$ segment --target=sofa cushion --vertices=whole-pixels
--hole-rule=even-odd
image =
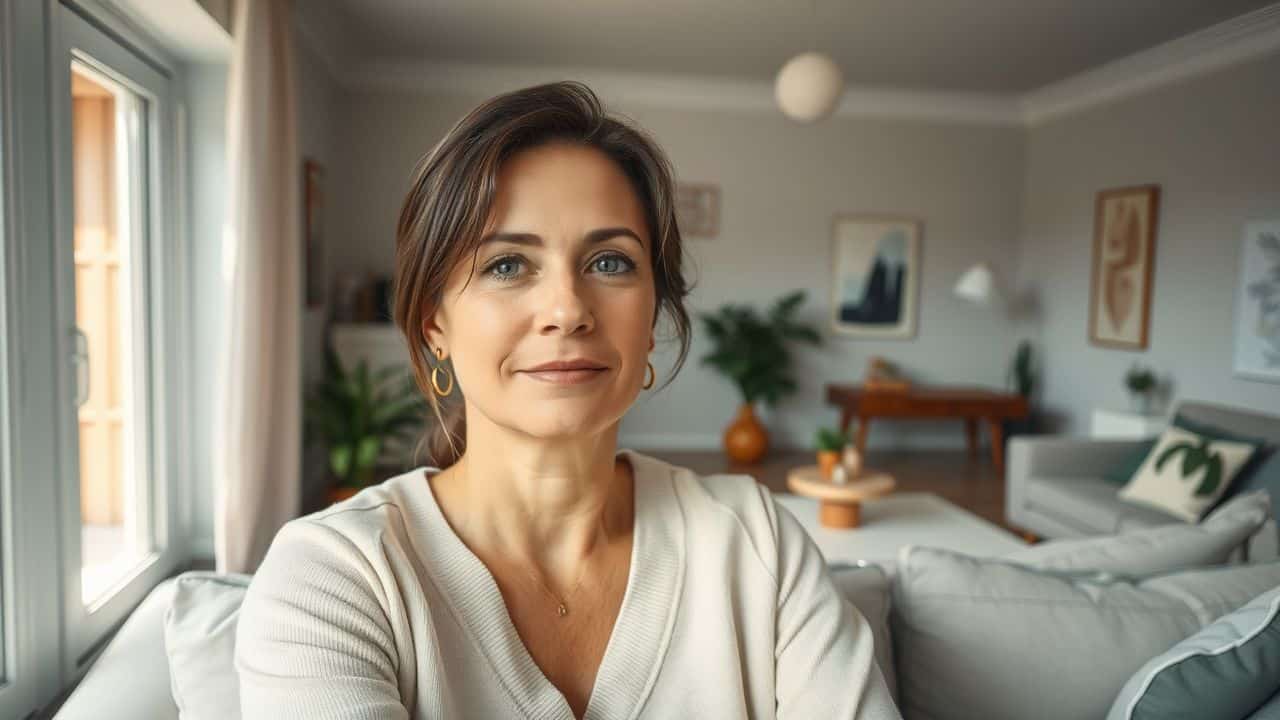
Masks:
[[[1118,487],[1127,484],[1139,470],[1152,449],[1158,440],[1157,436],[1142,441],[1127,453],[1125,457],[1116,463],[1102,475],[1102,479]]]
[[[952,718],[1038,718],[1044,720],[1103,717],[1126,679],[1151,658],[1216,619],[1280,583],[1280,563],[1221,566],[1133,579],[1107,573],[1039,570],[1006,560],[974,558],[941,549],[908,546],[902,549],[893,585],[891,627],[898,672],[900,707],[905,717]]]
[[[1164,431],[1160,439],[1131,481],[1117,492],[1120,499],[1152,506],[1191,522],[1197,521],[1224,494],[1236,475],[1254,454],[1259,446],[1254,444],[1214,439],[1210,436],[1197,434],[1178,427],[1170,427]]]
[[[854,564],[834,563],[829,566],[835,584],[868,621],[871,626],[876,660],[882,672],[891,695],[897,701],[897,683],[889,624],[890,602],[890,579],[888,573],[878,565],[867,563]]]
[[[1262,490],[1236,497],[1195,525],[1178,522],[1109,535],[1086,538],[1052,540],[1007,554],[1004,558],[1044,569],[1089,569],[1127,575],[1143,575],[1226,563],[1239,554],[1240,549],[1262,526],[1271,515],[1270,496]]]
[[[1226,720],[1244,720],[1280,689],[1280,586],[1261,595],[1237,610],[1217,620],[1148,662],[1128,680],[1112,705],[1106,720],[1186,719],[1211,718]]]
[[[234,663],[234,645],[238,613],[251,577],[243,574],[227,574],[205,571],[190,571],[177,577],[172,603],[164,618],[165,649],[169,659],[171,692],[184,720],[215,719],[223,720],[240,718],[239,685]]]
[[[1025,482],[1025,503],[1035,511],[1050,517],[1081,535],[1111,534],[1119,531],[1124,517],[1132,515],[1142,516],[1142,520],[1158,521],[1149,524],[1164,524],[1183,521],[1168,514],[1149,508],[1122,502],[1118,499],[1116,488],[1099,478],[1067,476],[1059,477],[1031,476]]]

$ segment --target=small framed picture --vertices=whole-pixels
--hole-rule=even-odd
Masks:
[[[1089,321],[1089,340],[1094,345],[1118,349],[1139,350],[1148,347],[1155,244],[1160,192],[1158,184],[1104,190],[1098,193],[1095,202],[1095,223],[1093,243]]]
[[[323,190],[324,168],[313,160],[307,159],[304,163],[303,199],[304,203],[304,263],[306,304],[309,308],[324,305],[323,235],[324,194]]]
[[[1235,329],[1234,374],[1247,379],[1280,382],[1280,220],[1250,223],[1245,226],[1237,281]]]
[[[715,237],[718,233],[720,194],[718,185],[700,183],[678,183],[676,193],[676,207],[677,221],[682,237]]]
[[[917,219],[887,215],[855,214],[838,216],[833,220],[832,283],[832,325],[835,332],[859,338],[905,339],[914,337],[916,330],[917,298],[920,275],[920,250],[922,223]]]

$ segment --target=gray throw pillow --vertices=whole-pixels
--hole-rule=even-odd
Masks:
[[[1244,554],[1241,550],[1272,514],[1269,493],[1260,490],[1238,496],[1225,503],[1199,523],[1175,523],[1126,532],[1118,535],[1048,541],[1008,554],[1003,558],[1044,569],[1095,570],[1127,575],[1146,575],[1189,568],[1223,564]]]
[[[1148,662],[1128,680],[1112,705],[1106,720],[1200,719],[1245,720],[1280,689],[1280,586],[1261,595],[1239,609],[1217,620]]]
[[[234,666],[234,647],[238,614],[251,577],[243,574],[226,574],[204,571],[189,571],[177,577],[172,605],[165,615],[165,644],[170,666],[171,690],[183,720],[215,719],[232,720],[241,717],[238,676]]]
[[[901,551],[893,586],[891,624],[899,685],[899,707],[907,718],[1034,718],[1044,720],[1104,717],[1125,680],[1152,657],[1280,582],[1280,563],[1221,566],[1134,579],[1107,573],[1040,570],[1007,560],[975,558],[940,549],[908,546]]]
[[[868,621],[871,627],[874,644],[874,653],[891,695],[896,703],[898,689],[889,626],[890,600],[890,579],[884,569],[877,565],[863,562],[857,565],[834,563],[829,566],[835,584]]]

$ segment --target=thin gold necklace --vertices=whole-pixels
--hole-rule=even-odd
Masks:
[[[570,592],[563,599],[555,595],[555,594],[539,576],[530,569],[526,568],[527,571],[544,590],[557,604],[557,613],[559,617],[566,617],[568,613],[567,601],[574,596],[581,584],[585,576],[585,571],[589,563],[590,558],[595,554],[595,547],[593,547],[587,558],[583,560],[583,566],[579,573],[578,578]],[[607,535],[604,544],[607,544]]]

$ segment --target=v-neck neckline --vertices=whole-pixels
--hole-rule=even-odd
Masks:
[[[582,720],[628,720],[636,716],[652,687],[669,642],[684,574],[685,554],[682,512],[674,490],[670,468],[661,461],[629,449],[620,449],[615,456],[625,456],[633,469],[634,511],[631,562],[623,599],[603,655]],[[416,525],[425,535],[421,550],[427,557],[427,570],[441,586],[455,616],[493,666],[497,676],[516,705],[528,718],[576,720],[566,698],[541,670],[519,636],[492,573],[451,528],[441,510],[427,476],[442,471],[430,465],[410,474],[422,484],[407,493],[421,522]]]

